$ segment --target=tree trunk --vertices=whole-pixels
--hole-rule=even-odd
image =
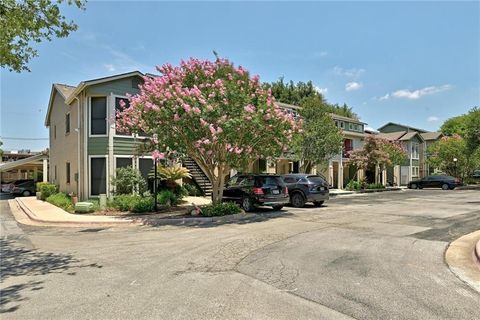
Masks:
[[[312,161],[308,160],[304,160],[300,169],[301,172],[304,173],[310,173],[313,165]]]
[[[215,203],[220,203],[222,200],[226,174],[225,173],[225,167],[221,166],[217,168],[218,172],[218,176],[212,181],[212,202]]]

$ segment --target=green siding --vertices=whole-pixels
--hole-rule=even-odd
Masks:
[[[88,154],[91,155],[104,155],[108,154],[108,137],[90,137],[88,140]]]
[[[380,130],[380,132],[384,133],[388,133],[404,131],[408,131],[408,127],[407,129],[406,127],[393,124],[389,124]]]
[[[412,158],[412,166],[419,166],[419,160],[413,160]]]
[[[114,137],[114,154],[119,155],[129,155],[136,154],[137,152],[137,148],[141,143],[141,141],[137,140],[136,141],[132,138],[131,138]]]
[[[133,88],[132,84],[133,76],[128,78],[122,79],[99,84],[88,87],[86,92],[90,95],[108,95],[111,93],[123,96],[127,93],[131,94],[135,94],[139,93],[138,88]]]

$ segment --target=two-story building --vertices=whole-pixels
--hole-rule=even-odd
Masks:
[[[389,122],[378,129],[379,133],[378,136],[392,141],[400,141],[407,152],[408,157],[406,161],[402,164],[393,168],[389,168],[387,175],[387,179],[389,183],[393,183],[397,185],[407,185],[410,180],[421,178],[433,173],[434,169],[429,167],[426,161],[428,156],[427,149],[430,145],[439,140],[443,135],[439,132],[431,132],[421,129],[415,128],[397,123]]]
[[[124,100],[128,105],[127,94],[133,95],[139,93],[138,85],[142,83],[144,74],[136,71],[102,78],[83,81],[76,86],[61,84],[52,84],[45,124],[49,129],[50,150],[49,148],[49,181],[58,185],[60,191],[77,194],[80,199],[85,199],[103,194],[109,195],[112,190],[110,181],[115,172],[116,168],[130,166],[137,168],[141,171],[142,175],[146,177],[153,166],[153,162],[150,155],[137,155],[137,146],[145,138],[137,135],[121,133],[115,128],[115,112],[121,108],[120,101]]]

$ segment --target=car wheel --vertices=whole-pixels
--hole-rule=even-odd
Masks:
[[[324,201],[314,201],[313,203],[315,207],[319,207],[323,205]]]
[[[418,188],[416,184],[411,184],[411,189],[417,189]]]
[[[448,184],[443,184],[442,187],[443,190],[449,190],[450,188]]]
[[[248,197],[244,197],[242,201],[242,209],[243,207],[244,211],[249,212],[253,211],[254,208],[253,203],[251,198]]]
[[[21,194],[26,197],[31,195],[30,191],[26,190]]]
[[[303,195],[297,192],[292,195],[290,200],[292,205],[295,207],[300,208],[304,207],[305,203],[305,199],[304,199]]]
[[[283,205],[278,205],[271,207],[275,210],[281,210],[283,207]]]

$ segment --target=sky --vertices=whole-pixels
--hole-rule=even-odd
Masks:
[[[65,16],[79,24],[79,29],[66,38],[35,44],[40,55],[29,63],[31,72],[16,73],[1,69],[1,134],[4,150],[30,149],[36,151],[48,148],[48,133],[44,123],[52,82],[76,85],[82,81],[130,71],[155,72],[155,66],[167,63],[177,64],[182,59],[193,57],[214,59],[213,50],[268,82],[274,81],[283,76],[285,80],[312,81],[329,102],[349,105],[369,127],[377,129],[387,122],[394,122],[434,131],[448,118],[465,113],[472,107],[480,104],[480,2],[360,2],[147,2],[89,1],[84,12],[72,7],[63,7]]]

